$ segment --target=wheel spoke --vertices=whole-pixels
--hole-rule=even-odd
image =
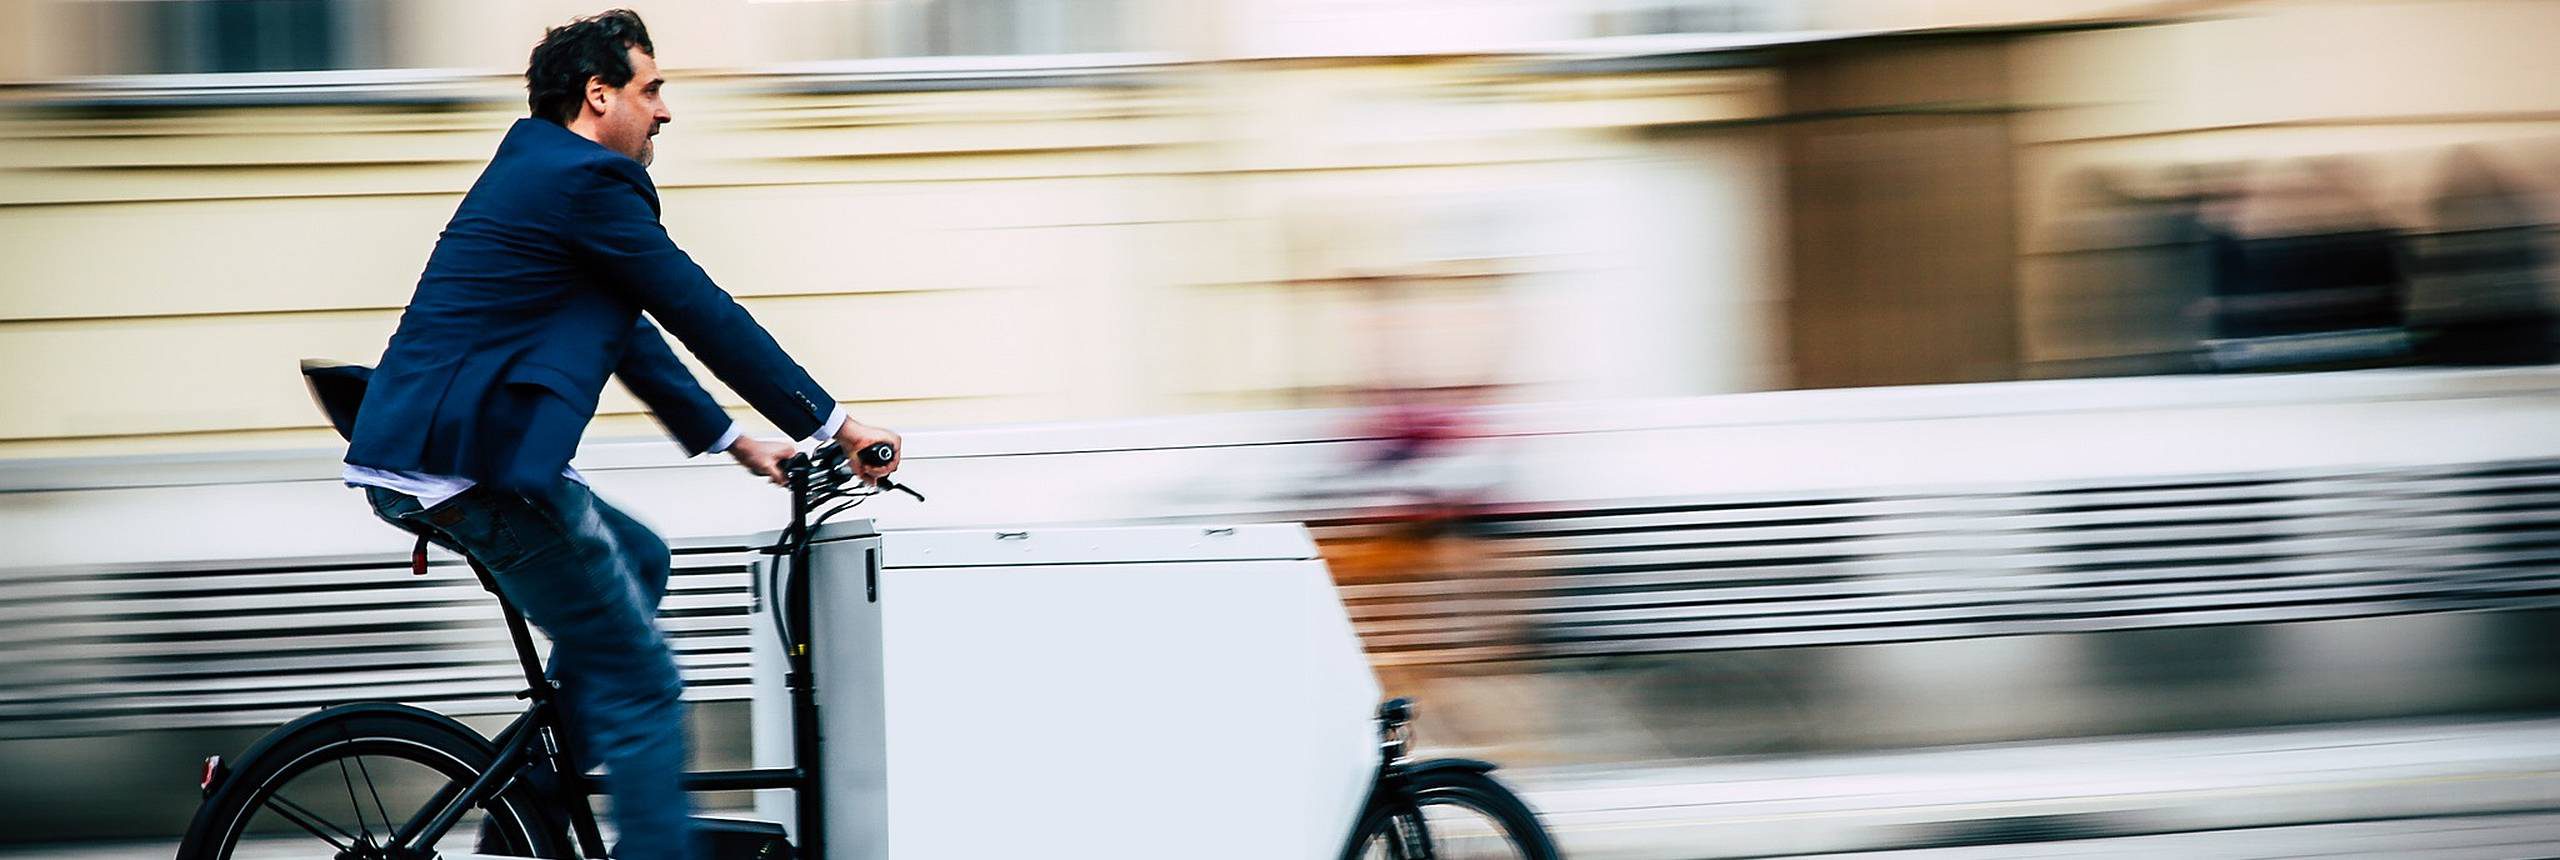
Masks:
[[[272,810],[280,817],[311,833],[342,853],[351,850],[349,843],[355,841],[356,837],[333,825],[327,823],[324,819],[277,793],[268,798],[273,805]],[[349,841],[344,843],[321,831],[320,827],[325,827]]]
[[[353,751],[353,739],[351,729],[342,722],[339,726],[342,739],[350,746],[350,754],[338,758],[339,770],[346,779],[351,808],[358,820],[359,830],[366,844],[371,844],[370,829],[362,810],[362,806],[355,793],[353,776],[347,775],[346,762],[349,758],[355,759],[360,769],[364,767],[362,753]],[[372,794],[375,790],[367,767],[364,771],[367,791]],[[392,830],[386,813],[382,816],[387,835]],[[377,809],[381,805],[376,792]]]
[[[382,802],[378,790],[363,757],[355,756],[360,772],[364,774],[367,790],[374,800],[379,818],[385,826],[386,838],[397,831],[390,820],[387,809]],[[362,816],[360,809],[357,812],[361,824]]]
[[[1410,801],[1378,812],[1365,824],[1358,856],[1372,860],[1452,860],[1480,858],[1513,858],[1517,860],[1552,860],[1557,855],[1530,811],[1499,785],[1480,777],[1453,779],[1445,778],[1422,787]]]
[[[1417,807],[1406,821],[1409,828],[1410,847],[1406,855],[1413,860],[1435,860],[1436,854],[1430,831],[1421,810]]]
[[[353,776],[349,772],[346,766],[346,757],[339,757],[336,762],[342,775],[342,780],[347,790],[351,809],[358,819],[359,831],[365,844],[371,844],[370,830],[362,812],[362,806],[355,793]]]
[[[557,832],[542,829],[540,798],[498,796],[470,805],[456,803],[491,763],[486,747],[469,731],[394,710],[376,712],[352,709],[296,730],[272,736],[259,754],[235,767],[235,792],[217,793],[182,847],[181,856],[223,857],[260,839],[281,838],[278,848],[308,856],[321,849],[304,840],[316,839],[329,849],[315,857],[378,860],[394,852],[436,854],[436,843],[452,843],[459,852],[476,832],[492,853],[531,856],[562,856]],[[454,815],[430,842],[420,834],[396,838],[402,828],[420,828],[447,813]]]

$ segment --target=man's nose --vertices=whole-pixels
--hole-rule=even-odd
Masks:
[[[672,122],[672,116],[670,111],[661,105],[655,113],[655,122],[660,125],[668,124]]]

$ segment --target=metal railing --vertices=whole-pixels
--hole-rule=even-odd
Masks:
[[[1717,499],[1566,509],[1496,517],[1483,524],[1491,566],[1480,575],[1344,586],[1343,593],[1374,657],[1382,663],[1873,643],[2195,625],[2273,623],[2427,612],[2540,608],[2560,605],[2560,461],[2539,461],[2354,474],[2236,475],[1927,495],[1833,495],[1776,499]],[[1370,524],[1319,529],[1320,539],[1393,527]]]
[[[1374,660],[1389,665],[2084,632],[2138,627],[2270,623],[2414,613],[2560,606],[2560,462],[2540,461],[2346,475],[2232,476],[1954,494],[1674,500],[1501,514],[1480,523],[1483,569],[1407,580],[1344,584],[1341,590]],[[492,600],[457,562],[413,577],[401,557],[386,556],[60,570],[0,582],[0,735],[24,737],[277,722],[334,702],[396,698],[463,715],[513,709],[510,657]],[[749,551],[741,539],[682,545],[661,615],[694,700],[745,698]],[[1390,537],[1402,525],[1374,518],[1317,524],[1319,541]]]
[[[1501,410],[1486,426],[1509,443],[1511,483],[1438,572],[1336,570],[1356,625],[1382,666],[1870,643],[2551,607],[2560,595],[2560,443],[2540,431],[2560,409],[2560,375],[2535,371],[2113,381],[1767,395]],[[513,682],[493,600],[452,560],[410,576],[399,534],[372,521],[334,477],[334,453],[9,464],[0,483],[0,737],[92,736],[181,727],[273,725],[325,703],[386,696],[465,715],[512,709]],[[916,475],[932,475],[936,504],[879,509],[884,529],[1007,523],[1308,520],[1329,553],[1408,537],[1384,502],[1313,505],[1283,490],[1357,459],[1341,413],[1275,414],[914,434]],[[769,493],[720,463],[680,464],[657,444],[592,446],[579,465],[616,503],[665,528],[677,553],[665,618],[694,700],[744,698],[749,549],[740,533],[772,520]],[[2460,428],[2423,441],[2399,435],[2408,427]]]

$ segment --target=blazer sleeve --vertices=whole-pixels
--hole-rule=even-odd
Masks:
[[[637,320],[623,357],[614,373],[650,410],[690,455],[700,455],[718,444],[735,423],[682,364],[657,329],[645,316]]]
[[[659,221],[655,189],[638,163],[617,156],[588,166],[573,184],[563,237],[572,254],[594,271],[598,283],[631,299],[686,345],[711,372],[792,439],[811,436],[836,408],[834,399],[785,353],[771,336],[674,243]]]

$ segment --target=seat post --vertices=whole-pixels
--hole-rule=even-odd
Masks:
[[[553,691],[544,673],[526,621],[520,612],[496,585],[489,571],[476,560],[465,558],[485,589],[495,596],[500,605],[528,687],[527,697],[537,703],[549,702]]]

